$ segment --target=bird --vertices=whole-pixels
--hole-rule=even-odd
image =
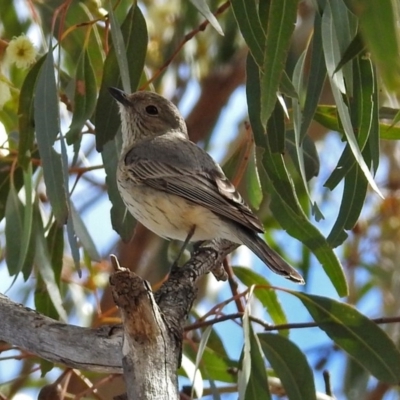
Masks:
[[[169,100],[153,92],[147,91],[138,91],[130,94],[111,86],[108,91],[117,102],[121,119],[122,147],[117,169],[117,185],[124,203],[133,217],[154,233],[169,240],[174,239],[186,242],[197,242],[218,239],[226,239],[234,243],[246,246],[260,258],[273,272],[299,284],[304,284],[304,278],[291,266],[258,235],[265,232],[262,224],[224,173],[222,169],[207,152],[189,139],[186,123],[176,106]]]

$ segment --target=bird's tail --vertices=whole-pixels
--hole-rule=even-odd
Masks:
[[[302,276],[292,267],[276,252],[253,231],[241,228],[239,228],[236,233],[239,240],[253,252],[274,272],[282,276],[299,284],[304,284],[305,282]]]

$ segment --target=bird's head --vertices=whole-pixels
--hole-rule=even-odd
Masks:
[[[110,86],[109,90],[111,95],[117,100],[120,110],[123,139],[123,146],[126,147],[147,139],[167,134],[188,138],[186,123],[175,105],[170,101],[155,93],[143,91],[127,94],[121,90]]]

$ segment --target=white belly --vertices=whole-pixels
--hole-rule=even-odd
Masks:
[[[195,226],[195,231],[191,241],[211,240],[215,238],[224,238],[237,242],[237,239],[232,236],[229,224],[222,220],[217,215],[203,207],[182,198],[178,196],[158,191],[144,185],[134,185],[130,182],[124,181],[118,179],[118,186],[123,200],[131,214],[146,227],[158,235],[170,239],[185,240],[192,227]]]

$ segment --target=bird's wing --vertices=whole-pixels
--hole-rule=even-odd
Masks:
[[[130,179],[134,182],[144,184],[159,190],[182,197],[206,208],[219,215],[236,222],[250,229],[261,233],[264,232],[263,227],[258,219],[244,201],[233,185],[227,178],[218,166],[209,170],[198,170],[189,168],[177,167],[165,162],[161,162],[153,160],[137,159],[130,157],[129,161],[126,165]]]

